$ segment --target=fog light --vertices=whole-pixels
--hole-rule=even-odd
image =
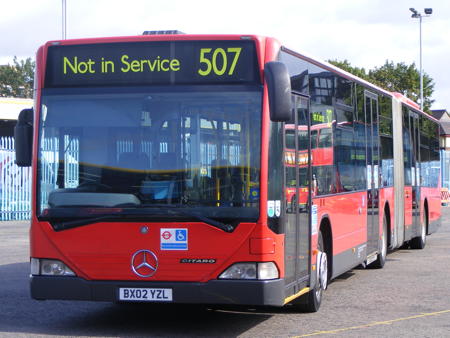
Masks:
[[[40,274],[39,270],[39,259],[33,258],[32,257],[30,263],[31,275],[38,275]]]
[[[43,259],[39,259],[31,258],[31,274],[34,275],[57,276],[75,276],[74,272],[62,262],[58,260]]]
[[[260,280],[275,279],[279,277],[278,270],[274,262],[265,262],[263,263],[257,262],[237,263],[228,268],[221,274],[220,273],[219,279],[245,279]]]

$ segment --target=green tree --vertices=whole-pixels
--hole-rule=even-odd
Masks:
[[[402,62],[396,64],[392,61],[387,60],[383,66],[372,69],[367,72],[364,68],[353,67],[348,60],[341,61],[335,60],[331,60],[330,63],[350,73],[375,84],[391,92],[399,92],[415,102],[420,102],[420,73],[414,63],[408,65]],[[434,81],[428,74],[424,73],[423,78],[424,88],[423,92],[424,100],[424,110],[429,112],[432,104],[435,101],[431,98],[434,91]]]
[[[35,63],[29,57],[25,60],[19,60],[14,56],[13,65],[4,65],[0,66],[0,96],[5,97],[9,97],[32,98],[33,96],[34,73]]]
[[[328,62],[339,68],[344,70],[363,79],[368,80],[369,80],[368,74],[364,68],[353,67],[348,60],[345,59],[344,61],[332,60],[328,60]]]
[[[402,62],[396,64],[392,61],[386,60],[385,64],[382,66],[369,71],[369,77],[371,81],[392,92],[399,92],[401,93],[415,102],[420,102],[420,72],[416,67],[414,63],[407,65]],[[434,83],[432,78],[428,74],[424,73],[423,76],[423,94],[424,100],[423,105],[425,111],[429,111],[434,100],[430,99],[434,91]]]

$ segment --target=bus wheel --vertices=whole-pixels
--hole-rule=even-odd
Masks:
[[[377,258],[374,262],[369,265],[370,268],[381,268],[385,265],[387,253],[387,233],[388,235],[387,226],[387,219],[385,214],[383,217],[383,224],[381,240],[380,245],[380,249]]]
[[[412,238],[409,244],[411,249],[422,249],[425,247],[426,243],[426,224],[425,222],[421,222],[421,227],[420,232],[421,230],[420,236]]]
[[[302,309],[306,312],[317,312],[320,307],[324,291],[328,285],[328,261],[323,239],[322,233],[323,232],[319,231],[318,236],[318,252],[316,265],[317,277],[316,283],[314,288],[307,293],[304,297],[303,301],[304,303]]]

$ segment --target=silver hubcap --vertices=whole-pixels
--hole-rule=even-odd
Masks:
[[[383,232],[382,237],[382,247],[381,254],[384,259],[386,257],[387,249],[387,243],[386,236],[385,232]]]
[[[327,288],[328,277],[327,264],[327,254],[324,252],[319,252],[318,259],[318,276],[320,288],[324,290]]]

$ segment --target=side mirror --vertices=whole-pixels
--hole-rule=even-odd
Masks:
[[[269,101],[270,117],[273,122],[286,122],[290,120],[292,115],[291,100],[291,84],[288,69],[284,63],[275,61],[272,61],[265,64],[264,72],[268,90]]]
[[[19,116],[18,121],[14,129],[15,148],[16,156],[16,161],[15,161],[18,166],[25,167],[31,166],[32,162],[32,154],[33,132],[33,109],[25,109],[20,112]]]

